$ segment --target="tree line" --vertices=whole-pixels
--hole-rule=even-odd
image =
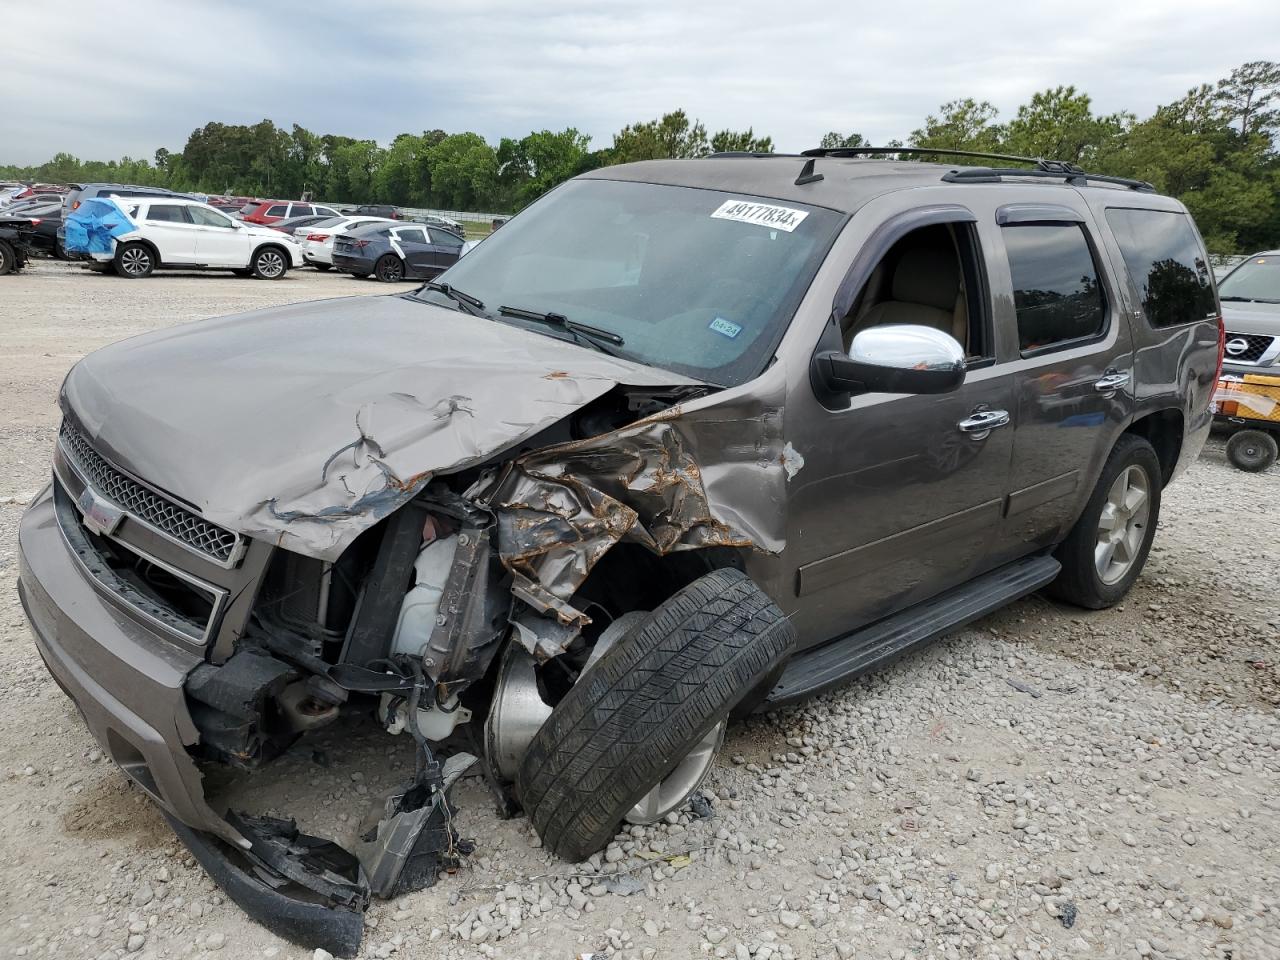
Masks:
[[[60,182],[106,181],[161,185],[184,191],[283,198],[309,195],[334,201],[390,203],[404,206],[502,212],[518,210],[564,180],[591,169],[635,160],[700,157],[723,151],[773,152],[772,139],[749,130],[709,132],[705,124],[680,109],[656,119],[629,124],[613,135],[610,146],[592,150],[590,137],[573,128],[537,131],[491,144],[477,133],[436,130],[400,134],[385,147],[372,140],[312,132],[296,124],[288,131],[267,120],[249,126],[211,122],[193,132],[180,153],[158,148],[152,160],[83,161],[65,153],[34,167],[0,166],[0,177]],[[1037,92],[1005,122],[991,103],[963,97],[945,103],[905,140],[883,145],[968,150],[1072,161],[1093,172],[1141,179],[1182,200],[1192,212],[1212,252],[1228,253],[1280,246],[1280,62],[1247,62],[1216,83],[1201,85],[1142,119],[1130,112],[1096,114],[1088,94],[1068,85]],[[829,132],[818,142],[825,147],[867,145],[860,133]]]

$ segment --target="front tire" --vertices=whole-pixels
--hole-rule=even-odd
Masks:
[[[374,274],[379,281],[386,282],[398,282],[404,279],[405,268],[404,263],[399,257],[393,254],[385,254],[376,262]]]
[[[1105,609],[1122,600],[1143,570],[1158,522],[1162,488],[1162,472],[1158,457],[1149,441],[1129,433],[1121,436],[1106,460],[1093,493],[1078,521],[1055,553],[1063,568],[1047,591],[1053,596],[1087,609]]]
[[[702,749],[731,711],[794,647],[797,635],[789,620],[754,582],[740,571],[726,568],[708,573],[673,596],[608,649],[555,707],[524,755],[515,783],[520,800],[545,846],[569,861],[580,861],[607,844],[619,823],[693,754]]]
[[[1248,472],[1261,472],[1266,470],[1277,461],[1278,447],[1276,439],[1266,431],[1248,429],[1235,432],[1227,442],[1226,453],[1229,461],[1240,470]]]
[[[147,244],[135,241],[125,243],[117,248],[114,259],[114,267],[119,276],[129,279],[142,279],[150,276],[156,267],[156,257],[154,252]]]
[[[0,240],[0,276],[7,275],[16,269],[16,254],[13,247],[6,241]]]
[[[280,248],[273,246],[265,246],[255,251],[249,268],[255,278],[267,280],[278,280],[286,275],[288,268],[288,261],[287,256]]]

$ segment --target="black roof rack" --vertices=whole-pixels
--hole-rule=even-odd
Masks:
[[[1077,165],[1066,161],[973,151],[922,147],[837,147],[805,150],[802,155],[812,157],[832,157],[891,154],[955,156],[1032,164],[1031,168],[979,168],[950,171],[942,177],[943,182],[960,183],[977,183],[998,182],[1005,176],[1018,176],[1049,179],[1059,179],[1076,186],[1085,186],[1089,182],[1109,183],[1124,186],[1139,192],[1155,192],[1154,186],[1147,181],[1089,173]]]

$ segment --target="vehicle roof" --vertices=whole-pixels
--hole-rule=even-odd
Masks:
[[[682,160],[654,160],[604,167],[580,175],[580,179],[600,179],[663,184],[717,190],[809,204],[852,213],[873,198],[891,192],[927,186],[947,186],[961,192],[980,185],[962,183],[948,184],[941,179],[948,171],[987,168],[911,161],[838,157],[811,157],[775,154],[724,156]],[[1126,206],[1165,206],[1167,202],[1155,204],[1149,202],[1159,194],[1098,186],[1126,194]],[[1033,179],[1029,177],[1001,181],[1060,191],[1077,189],[1062,181]],[[819,181],[796,185],[795,181],[808,161],[814,160],[814,173],[823,174]]]
[[[346,232],[353,235],[358,234],[375,234],[386,229],[402,227],[415,227],[420,228],[424,225],[402,221],[388,219],[380,219],[374,221],[353,225]]]

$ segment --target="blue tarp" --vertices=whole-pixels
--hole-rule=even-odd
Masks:
[[[136,226],[112,199],[92,198],[82,202],[79,208],[66,219],[64,244],[67,251],[75,253],[113,253],[113,237],[134,231]]]

